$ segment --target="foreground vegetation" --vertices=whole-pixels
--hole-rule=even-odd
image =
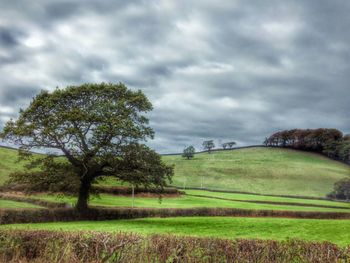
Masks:
[[[124,231],[144,234],[165,233],[170,233],[178,235],[184,235],[235,239],[237,238],[285,240],[290,239],[298,239],[310,241],[328,241],[343,246],[350,244],[350,223],[346,220],[325,220],[303,219],[271,218],[251,218],[229,217],[178,217],[174,218],[150,218],[126,220],[115,220],[92,222],[94,221],[62,222],[28,224],[18,224],[1,226],[0,229],[17,229],[75,231],[102,231],[115,232]]]
[[[96,263],[105,262],[135,263],[140,262],[233,262],[246,263],[254,262],[258,263],[273,262],[328,262],[350,262],[350,249],[339,247],[329,243],[312,243],[300,241],[272,241],[250,240],[224,240],[209,238],[200,238],[163,235],[142,236],[134,234],[118,233],[114,234],[100,233],[71,233],[36,231],[0,231],[0,262],[92,262]]]
[[[173,178],[173,185],[181,187],[201,187],[203,181],[203,188],[240,191],[267,194],[324,197],[332,190],[335,182],[345,177],[349,177],[350,171],[350,167],[317,154],[286,149],[268,148],[251,148],[229,151],[222,151],[214,152],[210,154],[206,153],[196,154],[194,158],[190,160],[184,159],[181,155],[167,156],[163,156],[163,160],[170,164],[175,164],[175,174]]]

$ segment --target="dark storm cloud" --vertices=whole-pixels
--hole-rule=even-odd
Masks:
[[[18,41],[17,40],[17,33],[12,30],[8,28],[1,28],[0,26],[0,43],[1,45],[6,47],[11,46],[17,45]]]
[[[15,0],[0,2],[0,72],[2,81],[0,88],[0,128],[10,117],[15,117],[20,107],[24,107],[40,89],[50,89],[89,82],[123,82],[133,89],[143,89],[154,105],[154,111],[149,115],[156,134],[156,139],[148,143],[161,152],[181,151],[184,146],[192,144],[199,148],[202,140],[215,139],[217,143],[233,139],[241,145],[262,143],[264,137],[277,130],[295,128],[333,127],[350,133],[349,113],[350,81],[350,4],[345,1],[281,1],[277,0],[259,1],[171,1],[89,1],[34,1]]]

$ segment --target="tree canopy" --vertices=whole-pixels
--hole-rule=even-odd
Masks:
[[[298,129],[288,130],[277,132],[265,139],[264,144],[268,146],[281,147],[285,147],[307,151],[312,151],[321,153],[326,155],[331,158],[339,160],[350,163],[350,144],[349,135],[343,136],[342,132],[336,129],[329,129],[322,128],[318,129]]]
[[[350,200],[350,180],[349,178],[345,178],[339,181],[334,184],[334,191],[328,195],[328,197],[337,199],[346,200]]]
[[[17,120],[10,120],[4,127],[1,137],[6,140],[20,146],[20,157],[31,160],[26,173],[17,173],[12,176],[12,181],[24,182],[33,187],[43,187],[58,190],[58,182],[65,178],[77,183],[78,199],[77,207],[80,211],[86,209],[92,182],[103,176],[113,176],[123,181],[130,182],[136,185],[142,184],[146,187],[150,186],[163,188],[173,175],[173,168],[164,164],[159,155],[149,148],[140,143],[154,137],[154,132],[148,125],[149,121],[145,114],[152,110],[152,105],[145,95],[140,91],[132,91],[123,84],[102,83],[100,84],[86,84],[79,86],[70,86],[64,89],[57,89],[52,92],[42,91],[33,99],[28,108],[21,110]],[[67,161],[58,158],[54,158],[52,154],[38,158],[31,155],[30,150],[37,148],[53,149],[62,153]]]
[[[194,157],[195,152],[195,148],[192,146],[188,146],[190,147],[186,147],[183,151],[182,157],[187,158],[188,160]]]
[[[215,149],[215,145],[213,140],[206,140],[208,141],[204,141],[202,144],[203,148],[208,151],[209,154],[214,147]]]
[[[236,142],[232,141],[233,142],[227,142],[222,144],[222,146],[224,150],[228,148],[231,149],[232,149],[233,146],[236,145]]]

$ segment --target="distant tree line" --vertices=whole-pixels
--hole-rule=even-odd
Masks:
[[[336,129],[330,129],[321,128],[317,129],[297,129],[280,131],[273,134],[269,137],[265,139],[264,143],[266,146],[281,147],[291,148],[306,151],[310,151],[314,152],[321,153],[333,159],[340,160],[345,162],[350,163],[350,135],[346,135],[344,136],[342,132]]]
[[[195,150],[194,146],[190,145],[192,146],[185,147],[183,151],[182,157],[183,157],[189,160],[193,158],[194,158]],[[203,141],[202,145],[203,149],[209,153],[210,154],[213,148],[214,150],[215,146],[214,140],[205,140],[207,141]],[[236,142],[232,141],[230,142],[226,142],[222,144],[222,146],[223,150],[227,150],[232,149],[235,144],[236,146]]]

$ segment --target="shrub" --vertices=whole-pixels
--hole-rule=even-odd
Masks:
[[[334,184],[334,191],[328,195],[328,197],[336,199],[346,200],[350,200],[350,179],[348,178],[346,178],[339,181]]]

